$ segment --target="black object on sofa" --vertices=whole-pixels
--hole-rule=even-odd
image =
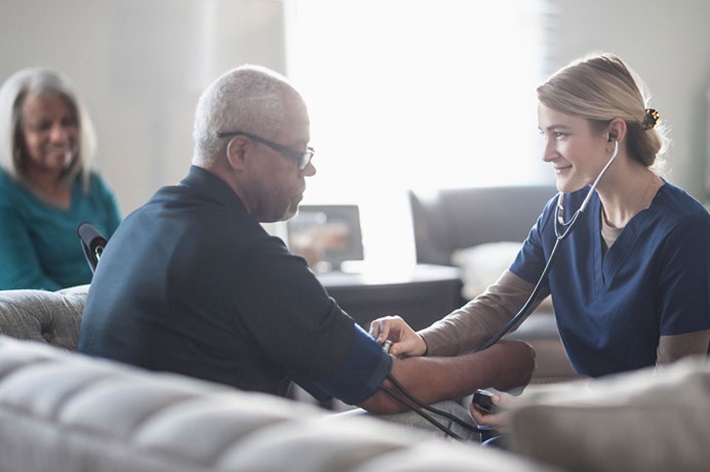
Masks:
[[[545,205],[558,192],[554,186],[539,185],[535,186],[504,186],[446,189],[430,192],[408,191],[412,217],[417,263],[453,265],[452,257],[457,251],[479,247],[490,243],[513,242],[522,243]],[[551,308],[542,305],[509,337],[526,341],[533,346],[537,354],[537,367],[532,382],[541,383],[571,379],[577,376],[570,365],[559,336]],[[465,303],[468,298],[462,295],[461,304]]]

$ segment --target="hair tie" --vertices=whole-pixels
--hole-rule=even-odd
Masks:
[[[643,125],[645,130],[649,130],[654,128],[657,124],[660,118],[659,112],[657,110],[649,108],[645,108],[645,119]]]

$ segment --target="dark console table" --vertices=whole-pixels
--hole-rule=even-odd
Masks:
[[[461,295],[462,284],[459,270],[453,267],[434,265],[418,265],[413,268],[396,272],[378,273],[369,272],[355,273],[332,272],[318,275],[319,279],[328,292],[346,312],[367,330],[372,320],[385,315],[400,315],[415,329],[424,328],[460,306],[463,302]]]

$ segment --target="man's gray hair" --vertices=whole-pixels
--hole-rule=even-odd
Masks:
[[[218,138],[217,133],[239,131],[268,136],[280,130],[286,98],[300,95],[287,78],[268,68],[252,65],[244,65],[225,73],[211,84],[202,94],[197,105],[193,131],[194,147],[194,155],[193,162],[213,162],[226,144],[227,140]]]
[[[29,94],[35,95],[54,94],[64,97],[77,116],[79,131],[79,144],[77,154],[62,178],[66,181],[71,181],[77,175],[81,175],[84,191],[88,190],[89,171],[92,167],[94,154],[96,149],[96,137],[93,124],[87,110],[77,94],[73,85],[67,77],[57,70],[41,67],[30,67],[18,71],[8,78],[0,89],[0,164],[13,178],[27,182],[22,174],[20,141],[21,110],[24,99]]]

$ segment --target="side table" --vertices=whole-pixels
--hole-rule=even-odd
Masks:
[[[376,272],[366,269],[360,273],[331,272],[317,275],[319,279],[331,297],[365,329],[369,330],[369,323],[376,318],[387,315],[400,315],[416,330],[424,328],[446,315],[463,304],[461,292],[462,284],[459,270],[453,267],[437,265],[417,265],[412,268],[396,272]]]

